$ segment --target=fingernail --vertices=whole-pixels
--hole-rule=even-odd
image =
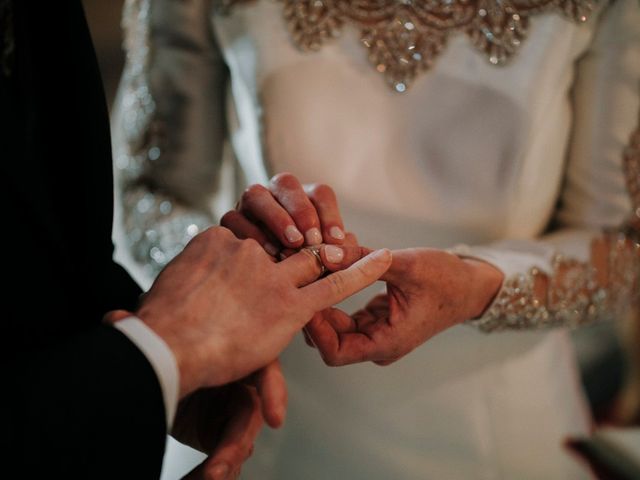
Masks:
[[[269,242],[266,242],[263,246],[263,247],[268,254],[275,257],[279,252],[279,250],[276,246]]]
[[[226,464],[222,463],[222,464],[215,465],[211,471],[214,480],[226,480],[227,476],[229,472],[229,466]]]
[[[341,240],[345,239],[345,235],[343,230],[339,227],[335,226],[331,227],[331,228],[329,232],[332,237],[336,239]]]
[[[321,243],[322,243],[322,237],[321,233],[319,229],[314,227],[308,230],[305,235],[306,240],[307,244],[312,245],[317,245]]]
[[[303,237],[301,233],[295,226],[291,225],[287,227],[286,228],[284,234],[287,240],[292,243],[295,243],[303,239]]]
[[[373,260],[388,261],[388,260],[391,256],[391,252],[388,248],[384,248],[382,249],[376,250],[371,253],[370,253],[368,257]]]
[[[343,260],[344,256],[344,252],[342,248],[332,245],[325,245],[325,255],[328,262],[335,264],[339,264]]]

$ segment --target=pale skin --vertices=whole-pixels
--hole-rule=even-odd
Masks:
[[[485,262],[455,256],[443,250],[425,248],[394,250],[392,266],[382,279],[387,283],[387,293],[376,297],[362,310],[350,315],[336,309],[319,310],[305,329],[308,338],[317,348],[328,365],[339,365],[368,361],[384,365],[396,361],[438,333],[452,326],[481,315],[498,292],[504,278],[502,272]],[[304,233],[317,226],[323,237],[314,239],[319,243],[347,246],[354,244],[356,238],[349,234],[335,236],[330,233],[338,231],[345,232],[334,191],[326,185],[302,185],[293,174],[284,173],[273,177],[269,188],[254,186],[246,190],[236,211],[226,215],[235,219],[230,228],[240,237],[251,238],[258,224],[264,227],[259,240],[267,238],[275,243],[276,249],[285,251],[302,246],[303,240],[292,242],[283,234],[294,227]],[[323,255],[327,268],[334,270],[340,267]]]
[[[135,312],[114,311],[104,317],[111,323],[134,313],[167,343],[177,361],[180,380],[180,405],[174,426],[177,437],[210,454],[209,459],[188,477],[218,480],[235,478],[248,455],[265,418],[270,425],[277,426],[283,421],[286,404],[286,388],[276,358],[315,313],[339,302],[377,280],[392,264],[389,250],[380,250],[360,259],[350,267],[318,280],[320,265],[311,253],[302,251],[277,264],[254,239],[241,240],[225,227],[214,227],[196,236],[180,254],[161,273]]]

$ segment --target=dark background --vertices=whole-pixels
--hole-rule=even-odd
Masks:
[[[124,0],[83,0],[87,18],[89,23],[103,78],[108,101],[110,109],[116,92],[124,61],[124,55],[122,47],[121,17]]]

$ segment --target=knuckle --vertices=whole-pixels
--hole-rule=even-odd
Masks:
[[[228,240],[234,239],[236,238],[232,231],[227,228],[223,226],[217,227],[211,227],[207,231],[211,231],[210,235],[210,239],[215,240],[215,239]]]
[[[240,455],[242,455],[238,458],[242,461],[239,463],[241,463],[245,461],[251,456],[253,449],[253,445],[250,441],[249,443],[245,443],[241,445],[240,449]]]
[[[253,454],[254,452],[254,445],[252,444],[250,444],[246,450],[245,455],[245,460],[249,459]]]
[[[271,183],[275,186],[286,189],[296,189],[300,184],[296,176],[289,172],[284,172],[276,175],[272,178]]]
[[[254,238],[248,238],[241,241],[240,248],[243,251],[248,254],[253,255],[263,251],[263,249],[260,245]]]
[[[308,191],[309,196],[313,197],[313,198],[324,201],[331,200],[335,199],[335,193],[333,189],[329,185],[325,184],[312,184]]]
[[[226,213],[221,217],[220,221],[220,225],[225,227],[234,223],[238,218],[241,214],[235,210],[231,210]]]
[[[291,308],[292,309],[296,308],[300,303],[299,290],[296,288],[292,288],[289,282],[280,281],[278,282],[274,282],[274,289],[278,296],[282,305],[286,306],[287,309]]]
[[[222,233],[219,231],[222,227],[209,227],[194,237],[194,241],[196,238],[200,242],[212,242],[221,237]]]
[[[372,274],[371,270],[372,270],[371,266],[367,263],[363,263],[365,264],[355,264],[354,267],[357,271],[359,275],[359,276],[369,278]]]
[[[243,461],[246,449],[246,445],[236,443],[228,447],[228,454],[230,463],[234,464],[238,464]]]
[[[346,281],[342,272],[338,272],[327,277],[327,278],[334,292],[338,294],[344,294],[346,287]]]
[[[336,367],[341,366],[341,362],[339,360],[336,355],[330,354],[325,353],[323,356],[323,360],[326,365],[330,367]]]
[[[305,202],[306,203],[296,205],[292,205],[289,210],[290,210],[290,215],[298,221],[303,219],[315,224],[316,215],[316,211],[310,204]]]
[[[253,184],[246,188],[242,196],[243,202],[249,202],[257,198],[263,197],[265,195],[269,194],[268,190],[263,185],[257,184]]]

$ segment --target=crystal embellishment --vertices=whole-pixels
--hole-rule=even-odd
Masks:
[[[126,0],[123,16],[124,44],[127,55],[127,67],[123,75],[123,90],[121,123],[116,130],[124,139],[121,145],[116,144],[115,157],[116,178],[122,191],[123,215],[123,224],[127,240],[127,246],[135,261],[142,265],[148,278],[154,278],[169,261],[182,250],[193,237],[213,223],[211,216],[204,212],[188,210],[164,192],[149,187],[145,174],[151,165],[163,162],[163,149],[167,142],[166,126],[158,114],[158,109],[150,88],[150,70],[152,59],[150,35],[151,0]]]
[[[555,326],[565,326],[574,327],[597,320],[612,319],[623,315],[634,305],[640,305],[640,118],[639,114],[638,127],[632,135],[630,142],[623,155],[623,166],[632,205],[631,214],[626,222],[618,229],[605,232],[592,240],[590,261],[584,262],[560,255],[555,256],[552,263],[552,273],[548,274],[537,268],[533,268],[527,273],[507,279],[488,312],[481,318],[467,322],[486,332],[506,330],[538,329]]]
[[[361,41],[367,50],[370,63],[380,73],[384,75],[391,88],[400,93],[405,92],[419,73],[429,69],[446,46],[450,35],[456,33],[465,34],[476,48],[483,53],[492,65],[504,65],[517,53],[527,36],[531,16],[536,13],[558,11],[578,23],[586,21],[598,0],[277,0],[284,5],[284,16],[294,42],[302,51],[315,51],[331,39],[340,35],[345,25],[354,25],[360,32]],[[216,5],[218,12],[225,13],[235,4],[247,3],[253,0],[217,0]]]

